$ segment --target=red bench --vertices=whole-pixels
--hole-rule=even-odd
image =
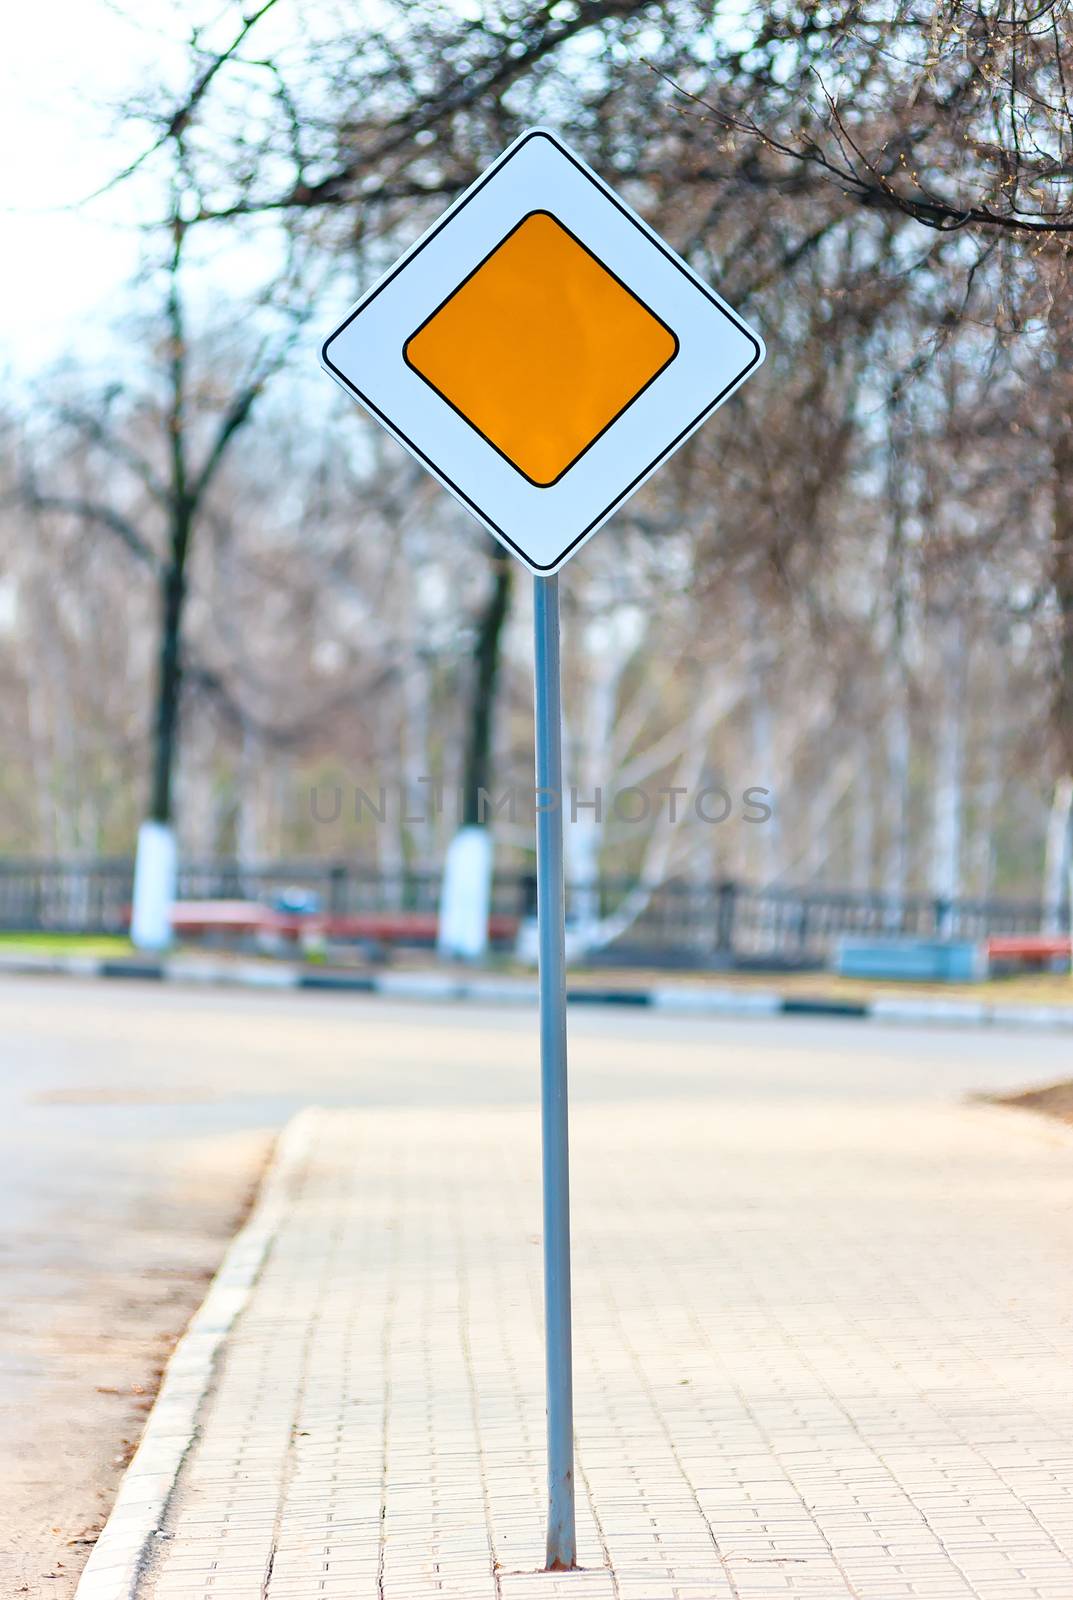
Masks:
[[[403,943],[434,946],[438,934],[438,915],[434,912],[373,912],[344,915],[282,912],[255,902],[242,900],[177,901],[172,910],[171,921],[175,934],[192,938],[220,932],[237,936],[263,935],[296,941],[306,936],[390,944]],[[500,914],[489,919],[489,938],[496,943],[509,943],[517,936],[518,918]]]
[[[173,929],[177,934],[195,937],[217,932],[231,933],[237,935],[262,933],[277,934],[285,931],[298,919],[286,916],[258,903],[239,900],[178,901],[172,908],[170,921]]]
[[[1004,963],[1037,966],[1058,958],[1069,958],[1071,954],[1071,939],[1069,935],[1033,934],[992,936],[986,941],[989,964]]]

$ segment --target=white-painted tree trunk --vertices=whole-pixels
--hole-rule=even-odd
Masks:
[[[775,776],[775,745],[773,712],[762,681],[753,668],[750,684],[750,722],[752,771],[749,776],[749,782],[772,790],[768,800],[772,813],[764,825],[754,830],[752,840],[756,854],[758,887],[763,887],[772,883],[778,877],[782,852],[780,820],[776,797],[778,787]]]
[[[1070,848],[1073,819],[1073,776],[1063,775],[1055,784],[1047,823],[1041,904],[1042,924],[1046,931],[1056,933],[1062,932],[1061,904],[1063,899],[1063,885],[1073,882],[1073,853]]]
[[[404,819],[413,805],[413,797],[408,794],[403,773],[399,770],[402,763],[402,752],[397,704],[385,697],[375,697],[369,708],[370,720],[374,720],[375,732],[374,747],[376,762],[367,791],[375,810],[383,809],[384,817],[373,816],[374,841],[378,867],[385,878],[401,885],[405,869]],[[384,789],[384,803],[381,807],[381,789]]]
[[[783,856],[783,843],[778,800],[779,781],[771,687],[772,650],[764,635],[765,621],[751,592],[747,589],[742,592],[742,604],[748,630],[746,674],[748,699],[752,771],[748,774],[748,784],[767,788],[772,791],[768,799],[772,815],[763,825],[750,830],[757,884],[762,888],[774,882],[779,875]]]
[[[691,717],[682,730],[682,751],[675,774],[675,784],[685,792],[672,818],[670,805],[663,807],[646,840],[635,886],[611,912],[588,926],[585,941],[574,935],[573,948],[580,952],[605,948],[624,934],[643,912],[651,899],[654,887],[665,880],[683,821],[689,816],[689,801],[695,797],[707,760],[708,736],[725,714],[728,704],[736,704],[736,694],[721,695],[717,686],[719,673],[713,666],[700,686]]]
[[[583,679],[573,688],[574,715],[567,744],[567,793],[564,797],[564,844],[565,872],[569,893],[568,915],[577,940],[584,948],[592,936],[600,915],[598,888],[601,855],[611,797],[609,781],[614,775],[608,771],[621,676],[634,646],[629,630],[616,629],[613,617],[600,617],[583,631]],[[577,807],[569,790],[577,789]]]
[[[426,780],[430,779],[428,703],[429,697],[426,671],[423,662],[415,661],[404,675],[403,695],[404,707],[403,745],[404,787],[407,800],[407,813],[413,820],[408,824],[413,836],[416,859],[421,866],[428,866],[435,858],[437,819],[432,784]]]
[[[989,900],[994,890],[996,851],[995,833],[1001,792],[1001,774],[998,743],[990,738],[983,753],[984,769],[977,788],[974,823],[969,862],[973,891],[981,900]]]
[[[246,725],[243,730],[239,755],[236,830],[236,852],[240,870],[255,866],[262,859],[263,843],[261,823],[261,746],[253,730]],[[244,892],[252,897],[254,890],[244,883]]]
[[[131,940],[137,948],[150,951],[165,950],[172,942],[171,913],[176,896],[177,880],[177,851],[174,831],[169,825],[147,819],[141,826],[138,835],[132,903]]]
[[[404,608],[400,624],[403,657],[407,665],[403,668],[401,686],[402,715],[401,748],[403,770],[401,778],[406,799],[406,812],[413,820],[406,825],[412,837],[416,859],[421,866],[429,866],[435,858],[439,823],[431,783],[419,781],[431,778],[430,763],[429,677],[416,594],[411,590],[399,595],[399,602]]]
[[[490,828],[479,826],[467,826],[456,834],[447,850],[442,880],[437,942],[437,951],[442,958],[480,960],[485,956],[488,948],[493,866],[493,843]]]
[[[36,820],[41,854],[47,857],[64,854],[62,807],[57,796],[54,778],[54,761],[43,684],[32,672],[28,677],[26,686],[31,758],[33,772],[36,804]]]
[[[908,691],[903,668],[899,663],[892,671],[883,728],[886,763],[885,785],[886,833],[882,881],[883,892],[890,905],[890,921],[895,924],[907,891],[909,864],[909,819],[911,752],[911,735],[908,708]]]
[[[856,773],[856,752],[850,749],[834,761],[824,782],[813,794],[809,808],[809,824],[797,853],[784,855],[781,876],[783,882],[814,882],[830,857],[830,835],[833,818],[850,790]]]
[[[929,888],[935,899],[947,902],[956,899],[960,893],[964,798],[965,713],[967,670],[964,632],[960,624],[951,621],[946,624],[940,663],[940,711],[936,739],[933,781],[932,858]],[[949,919],[947,915],[939,932],[948,932]]]
[[[850,881],[853,888],[863,890],[871,888],[873,880],[876,834],[876,799],[871,762],[871,753],[867,741],[862,736],[859,741],[859,752],[857,774],[851,790],[852,807],[850,841]]]

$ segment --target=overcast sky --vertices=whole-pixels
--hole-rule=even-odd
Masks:
[[[232,36],[238,9],[228,0],[49,0],[48,4],[12,4],[5,15],[5,47],[0,64],[0,143],[5,177],[0,195],[0,247],[5,295],[0,318],[0,370],[23,380],[70,353],[96,357],[113,349],[109,329],[123,309],[123,298],[139,262],[138,186],[131,183],[100,199],[83,203],[144,148],[146,130],[120,126],[114,107],[127,96],[169,80],[177,94],[186,83],[189,70],[186,43],[194,20],[204,27],[208,45]],[[301,14],[283,6],[263,23],[259,34],[291,36]]]
[[[159,37],[133,26],[103,0],[50,0],[49,5],[12,5],[5,14],[5,47],[0,65],[0,146],[5,152],[0,233],[5,294],[0,326],[3,367],[24,376],[62,356],[73,344],[93,348],[108,300],[136,267],[138,244],[127,197],[73,210],[65,209],[108,179],[127,145],[116,135],[110,104],[138,82],[162,44]],[[160,9],[156,0],[143,0],[145,17]]]
[[[0,139],[4,153],[4,181],[0,189],[0,249],[5,268],[1,279],[5,292],[0,316],[0,377],[32,384],[33,376],[69,355],[107,367],[121,348],[112,330],[133,302],[129,287],[140,260],[139,207],[159,201],[150,167],[144,184],[128,183],[99,199],[86,201],[146,148],[147,129],[121,124],[115,106],[143,89],[158,91],[163,81],[177,97],[189,85],[189,32],[196,21],[206,49],[231,41],[241,12],[234,0],[49,0],[48,5],[32,2],[9,6],[0,69]],[[258,47],[278,46],[337,30],[334,0],[319,0],[313,9],[290,1],[274,9],[258,27]],[[230,238],[210,270],[223,293],[240,292],[250,279],[239,240]],[[329,318],[343,311],[355,292],[348,276],[329,292]],[[264,266],[264,239],[254,247],[255,265]]]

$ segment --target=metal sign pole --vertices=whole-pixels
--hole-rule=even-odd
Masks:
[[[541,1072],[543,1216],[548,1464],[547,1570],[568,1570],[576,1567],[569,1216],[568,1109],[566,1029],[565,916],[563,846],[559,616],[558,577],[534,577],[536,778],[537,784],[537,853]]]
[[[325,369],[535,575],[537,837],[546,1359],[549,1499],[547,1568],[557,1571],[576,1567],[572,1404],[562,780],[558,582],[552,575],[764,360],[763,341],[581,159],[545,128],[525,130],[354,306],[321,347]],[[538,382],[518,382],[518,372],[532,370]]]

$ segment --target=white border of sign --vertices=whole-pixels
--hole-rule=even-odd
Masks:
[[[357,303],[321,348],[322,365],[496,537],[538,575],[553,574],[739,386],[764,358],[763,341],[595,173],[548,130],[537,128],[524,132]],[[549,211],[673,330],[680,344],[675,357],[556,483],[543,488],[528,481],[406,362],[403,351],[409,337],[526,215],[539,209]]]

